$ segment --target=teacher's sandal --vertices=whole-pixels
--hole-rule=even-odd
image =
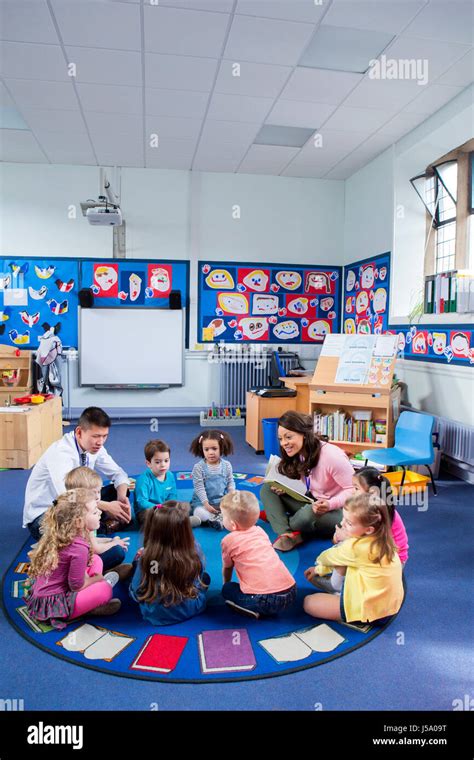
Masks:
[[[292,531],[294,532],[285,533],[280,535],[273,544],[274,549],[278,551],[286,552],[291,550],[303,542],[303,541],[300,531]]]

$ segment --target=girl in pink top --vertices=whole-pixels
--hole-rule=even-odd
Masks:
[[[266,533],[256,525],[260,512],[258,500],[250,491],[235,491],[224,496],[220,504],[224,527],[230,532],[221,542],[223,566],[223,586],[222,593],[226,602],[234,611],[256,618],[277,614],[293,604],[296,598],[296,585],[293,577],[275,552]],[[240,583],[230,581],[234,568]]]
[[[98,529],[101,515],[94,492],[79,487],[61,495],[46,512],[41,525],[42,536],[37,546],[30,554],[29,575],[33,582],[27,601],[28,612],[35,621],[47,622],[55,628],[62,629],[72,620],[87,613],[98,615],[108,615],[116,613],[121,605],[120,600],[112,598],[112,587],[102,574],[102,560],[91,551],[90,532]]]
[[[337,523],[342,519],[342,507],[352,491],[352,481],[353,469],[345,453],[335,445],[323,441],[314,433],[312,417],[295,411],[288,411],[278,419],[278,436],[280,444],[281,460],[278,469],[284,475],[290,478],[303,481],[306,485],[307,494],[312,500],[311,504],[298,501],[277,488],[265,482],[261,489],[261,497],[269,522],[278,537],[273,546],[279,551],[287,551],[302,543],[306,537],[332,538]]]

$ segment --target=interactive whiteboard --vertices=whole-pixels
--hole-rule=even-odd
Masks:
[[[154,386],[183,384],[184,350],[184,310],[157,309],[91,308],[80,309],[79,330],[79,355],[80,385],[107,386]]]

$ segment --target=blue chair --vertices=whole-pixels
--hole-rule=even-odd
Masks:
[[[403,470],[399,493],[401,493],[405,479],[407,466],[414,465],[425,465],[429,472],[434,495],[437,495],[437,490],[430,465],[435,458],[432,436],[434,424],[434,416],[405,411],[400,416],[395,428],[395,444],[392,448],[369,450],[362,451],[367,466],[367,460],[386,466],[401,466]]]

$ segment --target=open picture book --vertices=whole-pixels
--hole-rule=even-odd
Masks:
[[[307,496],[306,484],[302,481],[289,478],[282,474],[278,470],[278,465],[281,460],[277,455],[271,455],[266,470],[264,481],[269,483],[275,487],[280,489],[293,498],[304,503],[310,503],[315,500]]]

